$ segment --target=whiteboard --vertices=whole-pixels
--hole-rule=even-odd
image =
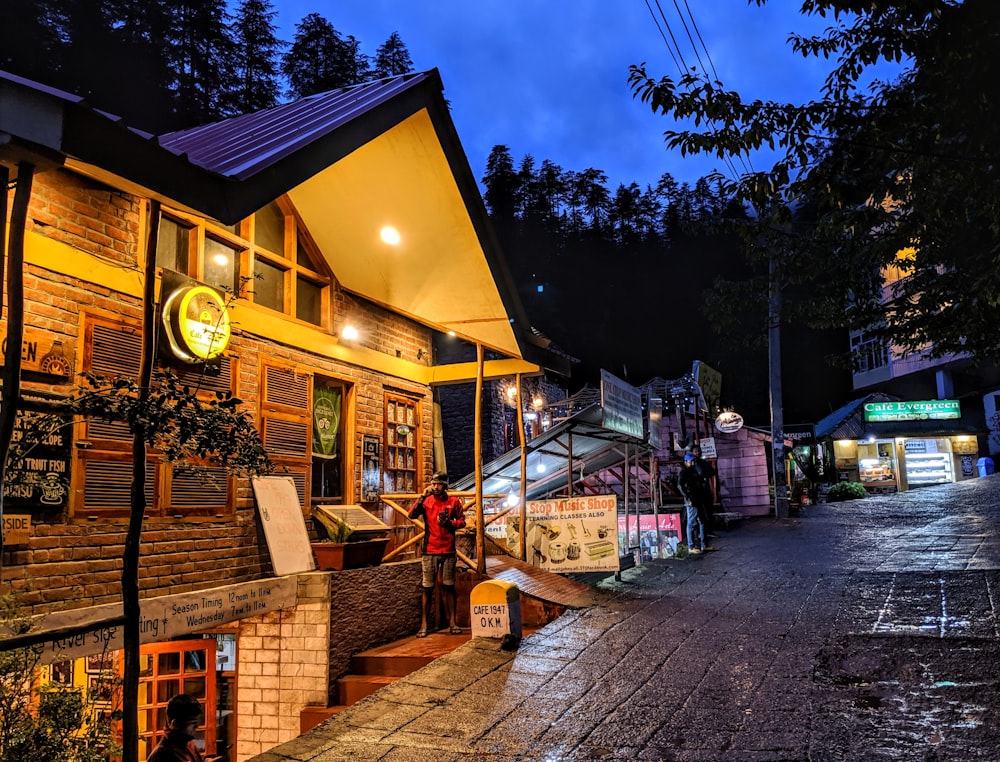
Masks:
[[[315,570],[315,563],[302,510],[293,480],[289,477],[273,476],[251,478],[260,521],[263,529],[270,554],[275,577]]]

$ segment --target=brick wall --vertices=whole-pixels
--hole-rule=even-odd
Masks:
[[[22,594],[32,614],[101,604],[119,600],[121,564],[127,522],[104,519],[92,522],[83,516],[72,518],[57,511],[32,511],[33,530],[28,544],[3,549],[5,591]],[[226,519],[147,522],[142,538],[141,595],[147,597],[254,579],[270,573],[270,562],[256,519],[252,495],[247,480],[238,480],[236,512]],[[36,175],[29,207],[29,230],[99,259],[138,270],[146,201],[60,170]],[[433,457],[433,411],[430,388],[250,335],[238,327],[238,318],[229,352],[241,359],[238,395],[254,410],[259,393],[260,357],[282,357],[313,372],[333,376],[353,385],[355,396],[354,440],[344,447],[354,469],[355,503],[360,497],[362,435],[383,436],[383,398],[388,385],[422,400],[421,474],[430,473]],[[87,349],[80,344],[81,313],[85,310],[138,322],[142,310],[138,299],[89,282],[29,264],[25,277],[26,325],[74,341],[78,366]],[[365,346],[388,356],[429,363],[432,349],[430,329],[334,288],[335,317],[346,313],[361,320]],[[25,378],[24,391],[40,389],[61,394],[72,393],[74,383],[35,383]]]
[[[420,620],[420,563],[411,562],[331,573],[317,572],[298,576],[298,604],[290,609],[240,621],[238,638],[237,729],[237,757],[241,761],[300,735],[300,713],[306,708],[336,705],[336,679],[348,673],[352,654],[408,636],[418,628]]]

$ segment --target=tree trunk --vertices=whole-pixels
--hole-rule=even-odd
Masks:
[[[133,432],[133,461],[129,528],[126,537],[121,581],[124,619],[124,678],[122,694],[122,762],[138,762],[138,705],[140,633],[139,564],[142,525],[146,507],[145,486],[147,464],[145,427],[138,422]],[[139,375],[140,396],[148,398],[154,360],[154,336],[156,311],[155,298],[155,261],[160,205],[156,200],[150,202],[147,239],[144,253],[145,261],[143,304],[142,353]]]

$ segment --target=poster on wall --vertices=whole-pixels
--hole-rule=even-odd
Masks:
[[[638,526],[634,515],[628,517],[628,535],[626,539],[626,519],[624,515],[618,517],[618,530],[620,547],[640,548],[642,562],[657,558],[669,558],[675,555],[678,543],[683,540],[681,515],[677,513],[664,513],[657,516],[643,514],[638,517]],[[657,536],[657,519],[660,531]]]
[[[613,572],[620,569],[617,523],[617,497],[612,494],[539,501],[528,501],[526,509],[527,539],[526,543],[529,562],[546,570],[561,573],[606,571]],[[514,522],[508,522],[509,531],[515,531]]]
[[[363,435],[362,452],[362,502],[373,502],[379,500],[379,487],[381,480],[380,464],[381,460],[381,438],[373,435]]]

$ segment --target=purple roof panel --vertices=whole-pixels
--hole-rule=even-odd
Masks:
[[[405,75],[318,94],[267,110],[231,118],[220,122],[162,135],[157,141],[163,148],[178,155],[183,155],[196,166],[234,179],[244,179],[251,176],[358,118],[402,92],[437,75],[433,72]]]

